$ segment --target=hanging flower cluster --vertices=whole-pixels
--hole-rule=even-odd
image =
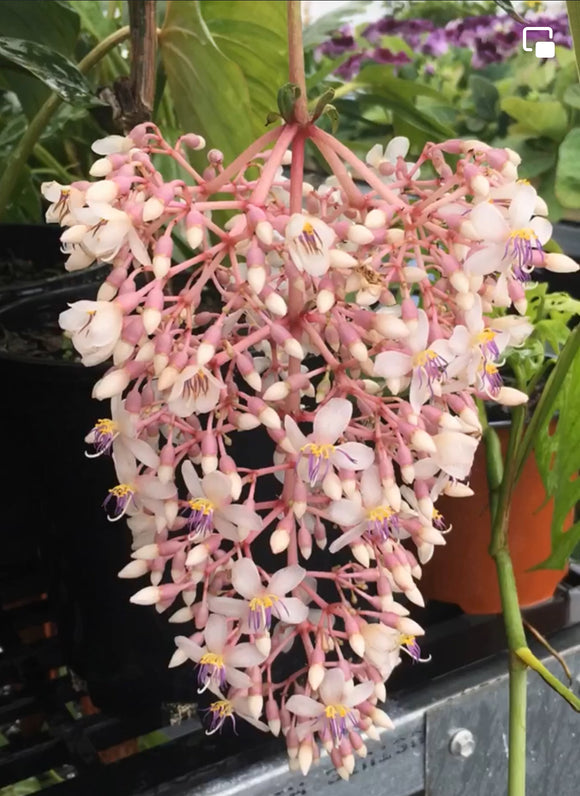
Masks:
[[[186,624],[169,665],[196,664],[200,691],[212,692],[209,733],[239,717],[286,739],[291,767],[307,771],[324,746],[344,779],[353,771],[355,755],[365,756],[362,732],[372,738],[392,723],[378,704],[385,699],[385,682],[403,653],[421,661],[418,638],[424,633],[399,598],[423,605],[417,582],[436,545],[445,544],[445,521],[435,507],[439,495],[471,495],[468,479],[481,432],[475,396],[509,405],[527,401],[526,395],[502,383],[499,366],[506,347],[521,344],[532,329],[525,317],[525,283],[534,267],[577,270],[571,259],[542,250],[551,233],[545,205],[531,186],[517,180],[518,155],[471,140],[427,145],[416,163],[404,161],[409,144],[402,138],[372,150],[364,164],[334,138],[312,125],[286,124],[268,132],[227,167],[219,150],[209,150],[203,174],[191,167],[186,150],[202,150],[205,141],[192,133],[171,144],[149,123],[129,134],[95,142],[94,182],[44,185],[49,219],[61,222],[69,271],[103,260],[112,266],[96,300],[75,302],[59,318],[86,366],[112,360],[111,369],[95,383],[94,397],[111,403],[110,416],[99,420],[87,438],[91,455],[111,454],[118,480],[103,501],[111,522],[125,517],[133,533],[133,559],[119,574],[124,578],[149,578],[131,600],[171,612],[170,622]],[[303,181],[305,139],[318,148],[333,173],[319,188]],[[180,179],[163,179],[160,169],[164,158],[182,172]],[[279,673],[284,658],[292,661],[292,671]]]

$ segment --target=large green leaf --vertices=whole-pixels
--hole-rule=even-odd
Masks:
[[[22,0],[1,0],[0,5],[0,32],[3,37],[35,41],[69,58],[73,57],[81,22],[76,12],[65,3],[57,0],[35,0],[35,2],[22,2]],[[27,117],[32,118],[49,95],[51,90],[31,75],[23,71],[5,67],[1,71],[2,84],[17,95]]]
[[[498,113],[499,93],[495,85],[489,80],[479,75],[471,75],[468,81],[472,96],[475,109],[478,116],[485,121],[494,121],[497,117]]]
[[[580,401],[580,351],[575,356],[552,410],[557,414],[557,423],[555,432],[551,433],[549,427],[553,414],[551,413],[543,427],[538,432],[535,448],[536,459],[546,491],[546,496],[554,498],[554,510],[551,528],[552,546],[551,555],[541,564],[540,568],[560,568],[564,566],[572,551],[580,540],[580,522],[576,522],[565,534],[563,528],[566,518],[580,500],[580,480],[578,476],[580,468],[580,415],[578,408]]]
[[[257,3],[247,0],[216,2],[199,2],[195,0],[170,0],[160,39],[160,48],[179,123],[184,130],[202,134],[210,146],[222,150],[227,160],[231,160],[256,137],[263,132],[268,112],[275,110],[277,90],[287,79],[286,10],[285,3],[274,0],[267,0]]]
[[[560,146],[555,181],[555,193],[557,200],[566,208],[580,208],[580,127],[575,127],[569,132]]]
[[[0,56],[17,66],[31,73],[64,100],[72,104],[90,104],[94,99],[91,89],[87,81],[74,64],[61,54],[36,42],[0,36]]]
[[[557,101],[544,101],[538,102],[517,97],[507,97],[501,100],[501,108],[530,132],[559,141],[564,137],[568,125],[567,114],[562,104]]]

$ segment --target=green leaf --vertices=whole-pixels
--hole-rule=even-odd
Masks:
[[[501,108],[526,129],[538,135],[547,137],[559,141],[564,137],[568,124],[567,114],[562,104],[557,101],[544,101],[539,102],[527,100],[520,97],[507,97],[501,100]]]
[[[563,97],[563,102],[573,108],[580,109],[580,84],[574,83],[566,88]]]
[[[468,81],[472,96],[475,109],[479,117],[487,121],[494,121],[497,117],[498,113],[499,93],[497,89],[493,83],[480,75],[472,75]]]
[[[276,91],[287,80],[286,12],[285,3],[268,0],[258,3],[247,0],[201,3],[194,0],[170,0],[167,5],[167,14],[160,38],[160,47],[168,82],[179,122],[184,131],[192,131],[205,136],[209,146],[219,148],[229,161],[264,131],[264,122],[268,114],[276,108]],[[198,157],[197,162],[203,164],[203,157]]]
[[[76,12],[65,3],[50,1],[24,3],[19,0],[1,0],[0,5],[0,32],[2,36],[36,42],[69,58],[73,58],[80,27],[80,20]],[[9,68],[2,68],[2,75],[12,91],[17,95],[27,117],[31,119],[50,94],[50,90],[35,77],[23,71]]]
[[[33,41],[0,37],[0,55],[14,64],[30,72],[64,100],[72,104],[89,104],[95,101],[91,89],[84,77],[73,63],[59,53]]]
[[[559,202],[566,208],[580,208],[580,127],[574,127],[567,135],[559,147],[558,163],[556,168],[555,187],[555,195]]]
[[[361,94],[367,101],[371,101],[383,109],[389,110],[395,115],[426,133],[437,141],[452,137],[454,134],[452,129],[446,125],[440,123],[437,119],[418,109],[412,101],[400,97],[396,94],[391,92],[386,87],[380,90],[376,88],[373,94]]]
[[[322,15],[316,21],[305,27],[303,34],[303,44],[305,49],[310,49],[315,47],[326,40],[346,21],[350,21],[353,15],[361,12],[361,4],[358,2],[350,2]]]
[[[546,496],[554,498],[554,510],[551,528],[552,548],[550,556],[536,568],[560,568],[564,566],[572,551],[580,540],[580,522],[575,523],[567,532],[563,533],[563,527],[567,517],[580,499],[580,478],[578,478],[579,464],[578,452],[580,447],[580,414],[578,410],[580,399],[580,351],[577,351],[553,405],[553,409],[538,432],[535,445],[536,461],[546,489]],[[557,422],[555,431],[550,435],[550,421],[557,412]]]
[[[510,1],[511,0],[494,0],[497,6],[506,12],[510,17],[519,22],[523,24],[527,24],[526,22],[515,9]]]

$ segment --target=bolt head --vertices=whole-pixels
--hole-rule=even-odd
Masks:
[[[451,754],[458,757],[467,758],[473,754],[476,744],[474,736],[468,729],[462,728],[454,733],[450,741],[449,748]]]

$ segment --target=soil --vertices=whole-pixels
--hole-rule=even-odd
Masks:
[[[4,254],[0,262],[0,287],[9,287],[16,283],[21,282],[25,283],[35,281],[60,275],[63,271],[62,264],[55,263],[53,267],[39,269],[37,264],[31,259],[22,259],[9,252]]]
[[[23,327],[16,330],[8,329],[0,320],[0,352],[6,352],[13,356],[54,361],[80,362],[80,358],[74,348],[70,339],[64,336],[58,325],[57,317],[52,317],[46,312],[37,317],[34,328]]]

